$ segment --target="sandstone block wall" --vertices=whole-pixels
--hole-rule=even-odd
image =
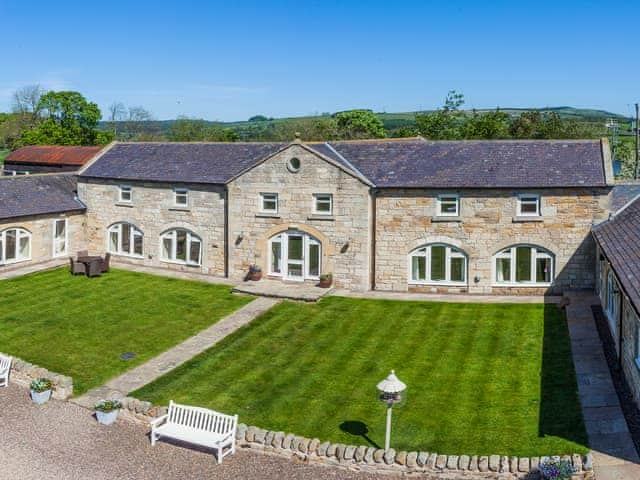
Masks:
[[[241,280],[252,263],[262,267],[264,274],[268,271],[267,247],[269,238],[276,234],[289,229],[297,229],[315,236],[322,244],[322,272],[333,273],[335,284],[339,287],[364,291],[369,288],[370,225],[371,221],[369,187],[357,178],[313,154],[301,146],[292,146],[231,182],[229,186],[229,219],[230,277]],[[329,193],[333,195],[333,215],[325,217],[313,215],[313,193]],[[279,212],[274,215],[260,215],[260,192],[279,193]],[[286,162],[293,157],[298,158],[302,165],[297,173],[289,172]]]
[[[175,184],[87,179],[80,179],[78,185],[78,195],[87,206],[85,234],[86,246],[91,252],[104,253],[107,248],[107,228],[117,222],[129,222],[144,233],[143,248],[144,255],[142,259],[117,255],[116,260],[151,266],[186,271],[192,271],[219,276],[224,275],[224,211],[225,193],[223,187],[210,185]],[[160,235],[171,228],[186,228],[200,237],[202,242],[202,263],[200,267],[166,262],[160,259]],[[189,207],[174,207],[173,187],[185,187],[189,189]],[[132,204],[119,203],[119,184],[131,185],[133,189]]]
[[[558,293],[565,289],[593,288],[595,284],[595,246],[589,232],[592,224],[604,220],[608,214],[608,189],[529,189],[525,191],[502,189],[481,189],[460,190],[461,208],[459,221],[444,222],[432,221],[436,215],[437,195],[444,193],[454,193],[450,190],[410,189],[384,190],[378,193],[376,199],[376,289],[408,291],[408,253],[418,246],[433,242],[446,243],[461,249],[468,255],[468,290],[473,293],[525,294]],[[496,287],[493,280],[493,255],[502,249],[518,243],[534,244],[550,251],[555,255],[555,280],[551,289],[522,287],[512,288]],[[541,222],[521,222],[516,220],[517,196],[522,193],[541,194]],[[414,289],[424,291],[458,291],[467,289],[421,286]],[[479,281],[473,281],[477,274]]]

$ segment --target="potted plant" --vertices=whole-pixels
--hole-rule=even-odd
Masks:
[[[121,401],[114,399],[110,400],[102,400],[95,404],[94,408],[98,422],[104,425],[110,425],[116,421],[119,411],[122,407]]]
[[[333,279],[331,272],[326,274],[321,274],[319,278],[319,287],[323,288],[327,288],[331,287]]]
[[[33,380],[30,385],[31,393],[31,397],[34,403],[39,404],[43,404],[47,402],[51,397],[52,391],[52,383],[49,379],[45,378],[38,378],[40,379]]]
[[[260,267],[256,265],[252,265],[249,267],[248,280],[254,281],[258,281],[261,280],[262,276],[262,271]]]
[[[542,475],[545,480],[567,480],[571,478],[572,474],[576,472],[576,471],[571,462],[564,460],[556,460],[550,459],[539,463],[539,469]]]

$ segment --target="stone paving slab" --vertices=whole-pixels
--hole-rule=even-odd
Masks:
[[[138,265],[119,260],[113,256],[111,259],[111,266],[117,268],[142,273],[168,277],[186,280],[206,282],[206,283],[227,285],[231,286],[238,282],[236,282],[228,278],[200,273],[177,271],[165,268],[151,267]]]
[[[14,278],[42,271],[54,269],[69,264],[68,258],[59,258],[49,261],[26,265],[22,267],[14,268],[8,271],[4,270],[0,273],[0,280]]]
[[[120,398],[131,392],[140,388],[194,357],[198,354],[208,349],[230,334],[248,323],[280,302],[278,299],[266,298],[257,298],[250,303],[237,310],[201,332],[148,361],[117,377],[77,398],[70,401],[90,409],[99,399],[112,398]]]
[[[298,301],[315,302],[329,293],[331,289],[321,288],[313,284],[305,282],[284,282],[280,280],[270,279],[263,279],[259,281],[248,281],[239,283],[233,288],[233,292],[263,297],[287,299]]]
[[[403,292],[377,291],[352,291],[344,289],[334,289],[329,295],[356,298],[413,301],[448,302],[453,303],[525,303],[529,304],[550,303],[557,304],[562,301],[562,296],[554,296],[492,295],[468,294],[434,294]]]

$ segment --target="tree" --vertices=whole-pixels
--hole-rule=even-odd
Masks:
[[[250,122],[256,122],[267,121],[270,119],[263,115],[256,115],[251,117],[247,120]]]
[[[239,137],[235,131],[229,128],[220,128],[202,119],[193,119],[182,117],[172,123],[168,133],[168,137],[170,141],[180,141],[184,142],[193,141],[208,141],[231,142],[237,141]]]
[[[500,139],[509,138],[510,116],[506,113],[496,109],[495,111],[480,113],[474,110],[470,116],[466,116],[463,122],[462,131],[463,138],[468,139]]]
[[[451,89],[448,93],[442,108],[434,112],[416,114],[415,118],[417,127],[421,135],[428,139],[441,140],[454,140],[464,138],[463,128],[462,127],[465,120],[465,113],[459,109],[464,103],[464,95]]]
[[[117,128],[118,122],[122,122],[126,117],[127,111],[125,105],[121,102],[114,102],[108,107],[109,111],[109,120],[113,131],[114,137],[117,136]]]
[[[75,145],[91,145],[107,143],[112,137],[110,132],[106,132],[98,130],[98,124],[101,117],[101,112],[96,104],[88,101],[79,92],[71,91],[51,91],[41,96],[37,107],[43,119],[38,125],[33,128],[24,131],[17,142],[18,146],[40,144]]]
[[[325,141],[339,139],[338,129],[338,125],[335,119],[323,117],[321,118],[316,118],[294,119],[278,122],[275,128],[274,136],[273,140],[289,142],[298,137],[304,141]]]
[[[342,112],[335,114],[338,132],[341,137],[345,139],[356,139],[379,138],[384,138],[386,135],[383,122],[370,110],[364,110],[361,109]]]
[[[36,125],[40,121],[41,107],[40,99],[45,92],[40,85],[36,84],[23,87],[15,92],[12,97],[12,111],[25,119],[26,125],[30,128]]]

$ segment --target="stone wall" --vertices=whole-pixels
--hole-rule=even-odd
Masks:
[[[229,219],[230,277],[236,279],[242,279],[252,263],[262,267],[265,274],[268,270],[268,258],[267,251],[269,238],[288,229],[294,229],[306,232],[317,238],[322,244],[322,272],[333,273],[335,284],[339,287],[358,290],[369,289],[370,224],[371,220],[369,187],[357,178],[300,146],[294,145],[267,160],[229,184]],[[333,214],[326,217],[313,215],[313,193],[329,193],[333,195]],[[261,192],[278,193],[279,197],[278,213],[273,215],[260,214],[259,196]],[[286,162],[293,157],[298,158],[302,165],[297,173],[289,172]]]
[[[408,253],[424,244],[436,242],[449,244],[462,250],[468,255],[468,291],[472,293],[526,294],[559,293],[565,289],[593,288],[595,281],[595,246],[590,234],[591,225],[605,219],[608,214],[608,189],[574,188],[518,191],[505,189],[482,189],[459,190],[461,197],[460,217],[451,222],[436,218],[437,195],[444,193],[454,193],[449,190],[403,189],[385,190],[378,192],[376,200],[376,289],[403,291],[408,290]],[[502,249],[517,243],[526,243],[544,247],[555,255],[555,281],[551,289],[518,287],[514,288],[494,287],[492,256]],[[520,221],[516,218],[517,196],[522,193],[541,194],[541,221]],[[424,286],[410,288],[420,291],[456,292],[467,289]],[[477,274],[479,281],[473,281]]]
[[[76,250],[84,246],[84,213],[61,213],[24,217],[0,221],[0,232],[10,228],[18,227],[31,232],[31,259],[0,266],[2,272],[23,267],[32,264],[45,262],[54,258],[53,253],[53,237],[54,219],[67,219],[67,253],[59,256],[64,258],[75,254]]]
[[[12,357],[12,362],[9,381],[16,384],[29,388],[32,381],[41,378],[47,378],[52,382],[53,386],[52,397],[59,400],[65,400],[73,395],[73,379],[67,376],[61,375],[15,357]],[[2,354],[6,356],[12,356],[7,354]]]
[[[640,333],[640,319],[627,298],[623,299],[622,318],[622,335],[624,339],[622,346],[622,365],[623,371],[633,395],[633,398],[640,409],[640,366],[636,363],[636,359],[640,357],[638,341],[638,337]]]
[[[88,179],[80,178],[78,185],[78,195],[87,206],[87,213],[85,233],[86,245],[91,252],[104,253],[107,248],[107,228],[117,222],[129,222],[143,232],[143,258],[117,256],[115,260],[148,266],[195,272],[220,276],[224,276],[224,211],[225,193],[223,187],[210,185],[176,184],[168,184],[148,182],[120,182],[108,180]],[[167,262],[160,260],[160,235],[170,228],[186,228],[200,237],[202,242],[202,266],[194,266]],[[189,207],[174,207],[173,187],[185,187],[189,189]],[[119,187],[122,183],[132,186],[132,203],[119,203]]]

